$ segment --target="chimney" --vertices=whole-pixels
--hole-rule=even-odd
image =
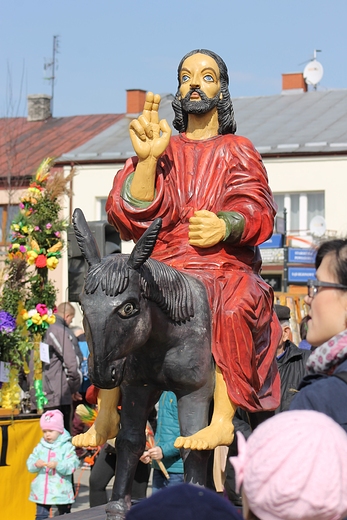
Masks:
[[[303,73],[288,73],[282,74],[282,93],[296,93],[307,92],[307,85],[304,78]]]
[[[51,96],[44,94],[34,94],[27,96],[28,104],[28,112],[27,121],[31,122],[38,121],[44,121],[52,117],[51,108]]]
[[[129,114],[137,114],[143,111],[146,96],[146,92],[145,90],[135,89],[128,89],[126,90],[127,94],[127,100],[126,113]]]

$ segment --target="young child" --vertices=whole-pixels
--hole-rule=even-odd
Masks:
[[[32,473],[38,473],[32,482],[29,500],[37,504],[36,515],[36,520],[47,519],[52,505],[57,506],[60,515],[70,513],[71,505],[74,501],[74,496],[71,477],[72,474],[79,465],[79,460],[76,455],[74,446],[70,442],[71,438],[69,433],[64,428],[63,414],[58,410],[51,410],[42,415],[40,421],[40,425],[43,432],[43,437],[27,460],[27,468]]]

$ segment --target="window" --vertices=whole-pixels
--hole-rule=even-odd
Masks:
[[[312,218],[318,215],[325,217],[325,207],[324,192],[310,192],[308,193],[274,194],[275,200],[278,206],[278,215],[282,216],[285,207],[287,210],[287,230],[293,232],[308,231]]]
[[[18,205],[0,205],[0,244],[3,245],[9,242],[9,236],[10,226],[12,221],[17,213],[18,213],[19,209]]]
[[[107,217],[105,207],[107,200],[107,198],[99,198],[98,201],[99,209],[98,214],[99,212],[98,218],[99,216],[99,220],[107,220]]]

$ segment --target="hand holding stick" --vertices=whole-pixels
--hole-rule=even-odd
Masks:
[[[146,449],[150,449],[156,447],[153,430],[152,429],[150,424],[147,420],[146,431],[145,429],[146,437]],[[170,477],[162,461],[157,459],[155,459],[158,464],[160,469],[168,481]]]

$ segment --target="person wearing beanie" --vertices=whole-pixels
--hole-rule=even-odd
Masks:
[[[343,520],[347,515],[347,437],[345,431],[334,421],[324,414],[310,410],[286,411],[269,419],[256,428],[247,441],[238,432],[238,456],[230,459],[235,468],[237,488],[241,488],[244,501],[243,515],[246,520]]]
[[[172,487],[168,487],[146,499],[131,507],[126,516],[126,520],[197,520],[242,520],[242,518],[237,512],[233,505],[227,500],[221,497],[215,492],[199,486],[183,483]]]
[[[57,506],[60,515],[69,513],[71,509],[71,505],[74,501],[74,494],[72,484],[71,475],[79,467],[79,460],[75,453],[75,449],[71,442],[70,434],[64,428],[64,417],[61,411],[57,410],[51,410],[44,413],[40,419],[40,426],[43,432],[43,436],[39,443],[27,460],[27,467],[29,472],[37,474],[31,484],[31,488],[29,500],[36,503],[36,520],[42,520],[49,517],[50,509],[53,505]]]

